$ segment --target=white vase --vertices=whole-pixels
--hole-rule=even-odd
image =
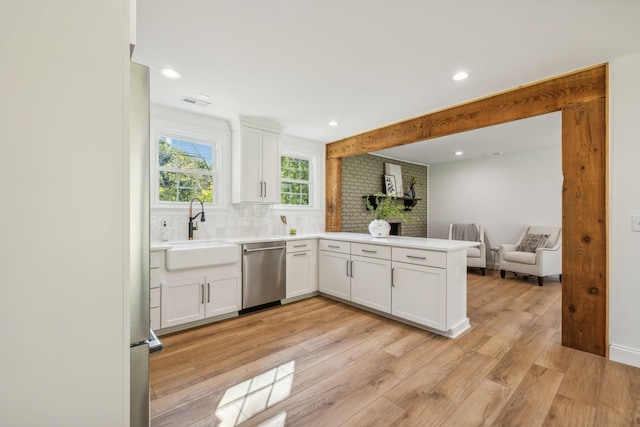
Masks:
[[[374,237],[385,237],[389,236],[391,228],[390,224],[384,220],[373,220],[368,227],[370,234]]]

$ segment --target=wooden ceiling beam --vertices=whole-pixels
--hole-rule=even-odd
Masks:
[[[597,66],[531,84],[411,119],[343,139],[327,145],[327,159],[347,157],[435,138],[557,111],[568,105],[578,102],[586,102],[606,96],[606,65]]]

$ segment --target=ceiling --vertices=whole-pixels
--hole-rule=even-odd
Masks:
[[[132,59],[151,68],[151,102],[204,115],[230,119],[240,114],[270,120],[284,126],[283,133],[326,143],[529,83],[601,63],[640,51],[640,0],[552,0],[538,1],[488,0],[430,1],[346,0],[194,0],[186,2],[171,0],[137,0],[137,45]],[[465,150],[465,158],[512,150],[516,146],[496,131],[503,129],[523,139],[547,142],[553,127],[559,145],[559,115],[551,115],[473,132],[427,143],[424,164],[451,160],[452,151]],[[182,80],[169,80],[157,72],[164,67],[173,67],[183,74]],[[181,101],[185,97],[195,98],[199,94],[208,94],[210,106],[191,105]],[[462,69],[471,74],[465,81],[452,81],[451,76]],[[390,149],[384,155],[402,159],[402,150]],[[410,151],[408,156],[416,161],[418,154]],[[334,127],[327,125],[332,119],[340,123]],[[403,149],[418,150],[414,144]]]
[[[529,118],[442,137],[407,145],[377,151],[374,154],[408,162],[431,165],[441,163],[504,155],[550,148],[561,149],[561,112],[557,112]],[[461,155],[453,154],[460,151]]]

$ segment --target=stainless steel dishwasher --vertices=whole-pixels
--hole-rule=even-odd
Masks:
[[[271,242],[249,243],[243,245],[243,285],[242,310],[271,303],[279,304],[281,299],[286,298],[286,245],[284,241],[275,241]]]

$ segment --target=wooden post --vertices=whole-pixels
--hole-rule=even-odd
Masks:
[[[606,113],[606,100],[602,98],[592,101],[575,104],[563,108],[562,115],[563,142],[562,159],[564,177],[563,190],[563,240],[562,345],[603,356],[607,355],[607,238],[606,190],[607,174]]]

